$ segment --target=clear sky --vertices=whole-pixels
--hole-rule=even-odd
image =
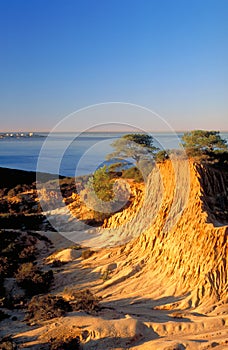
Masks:
[[[155,111],[168,121],[175,130],[186,130],[198,128],[228,130],[228,0],[0,0],[0,112],[1,124],[0,131],[19,130],[50,130],[66,115],[80,108],[96,103],[110,101],[124,101],[142,105]],[[149,120],[145,120],[145,128],[153,128]]]

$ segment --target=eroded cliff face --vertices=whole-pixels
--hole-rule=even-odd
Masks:
[[[208,214],[208,220],[214,224],[219,226],[228,224],[228,172],[223,169],[209,167],[198,164],[196,167],[198,175],[198,179],[201,186],[202,198],[204,205],[205,210]]]
[[[124,208],[120,212],[113,215],[109,218],[104,220],[103,228],[110,229],[116,228],[127,223],[129,221],[131,221],[140,209],[143,203],[144,198],[145,186],[143,183],[137,183],[131,182],[128,180],[131,196],[130,194],[129,202],[130,204]]]
[[[14,310],[16,319],[11,318],[4,320],[1,324],[4,334],[8,334],[10,329],[15,341],[23,348],[35,349],[48,347],[54,340],[65,341],[79,336],[83,349],[124,349],[141,350],[193,349],[205,350],[214,348],[223,349],[227,346],[227,214],[227,171],[185,161],[174,160],[162,164],[154,168],[145,187],[132,184],[133,198],[132,203],[121,212],[114,215],[106,222],[103,228],[87,235],[95,238],[95,243],[101,243],[100,249],[93,251],[73,245],[57,232],[46,232],[47,237],[53,242],[54,246],[41,243],[36,247],[43,254],[37,259],[39,266],[52,264],[54,272],[54,282],[50,290],[51,295],[63,297],[67,301],[72,300],[75,292],[84,290],[88,296],[88,288],[99,300],[101,309],[92,315],[81,311],[71,313],[42,323],[31,329],[21,318],[21,309]],[[73,203],[72,212],[81,215],[79,201],[77,196],[73,197],[66,186],[67,193],[66,198],[75,199],[76,203],[69,201],[69,206]],[[14,234],[24,237],[26,233],[15,232]],[[48,195],[48,201],[54,198]],[[37,238],[42,237],[35,232]]]
[[[112,223],[117,235],[116,223],[123,221],[127,222],[122,227],[122,232],[129,229],[130,225],[135,236],[142,232],[139,236],[120,249],[115,248],[113,252],[114,260],[118,262],[119,267],[112,275],[112,283],[110,280],[110,287],[116,295],[121,291],[129,295],[137,290],[139,295],[155,299],[162,296],[176,296],[178,301],[162,308],[189,308],[227,302],[227,236],[228,232],[227,221],[227,190],[228,186],[227,173],[223,168],[219,170],[205,165],[195,164],[190,161],[188,165],[181,161],[164,163],[152,173],[147,185],[144,206],[140,214],[136,213],[132,221],[132,211],[119,213],[110,219],[110,235],[112,231]],[[151,219],[149,223],[144,222],[149,219],[147,213]],[[109,289],[109,282],[105,288]],[[125,278],[123,271],[126,271]],[[118,275],[123,277],[118,279]],[[120,216],[124,215],[124,219]]]
[[[199,307],[207,305],[210,310],[211,305],[226,302],[227,292],[227,257],[228,249],[227,245],[228,223],[228,170],[181,160],[175,160],[163,163],[154,168],[145,186],[131,184],[132,196],[131,204],[126,208],[110,217],[104,224],[102,229],[94,228],[95,232],[89,232],[87,242],[92,243],[98,247],[109,247],[100,251],[94,255],[96,262],[92,264],[92,269],[104,270],[103,265],[115,263],[117,267],[112,270],[104,286],[105,294],[110,294],[122,299],[122,293],[140,298],[145,297],[156,300],[169,296],[175,297],[175,303],[164,306],[168,308],[180,308]],[[77,210],[82,217],[82,206],[77,207],[73,207],[72,212]],[[81,230],[82,242],[86,234]],[[108,248],[113,245],[118,247]],[[110,258],[106,259],[107,253]],[[75,201],[68,205],[73,205]]]

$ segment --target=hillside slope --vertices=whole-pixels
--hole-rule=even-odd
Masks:
[[[109,219],[109,225],[90,243],[109,245],[133,237],[129,242],[120,246],[103,248],[85,260],[76,259],[66,274],[56,280],[56,289],[67,298],[67,293],[63,286],[78,289],[88,288],[102,298],[102,312],[95,319],[90,317],[82,318],[78,316],[66,319],[63,328],[71,331],[76,322],[89,331],[89,337],[83,341],[85,349],[166,349],[226,349],[228,334],[227,295],[227,235],[228,231],[226,214],[228,193],[227,171],[192,162],[175,161],[161,164],[150,176],[145,193],[145,199],[140,211],[136,210],[134,219],[131,211],[119,213]],[[55,331],[46,333],[42,339],[48,339],[62,329],[57,327]],[[119,227],[116,223],[122,223]]]
[[[44,262],[47,266],[58,258],[65,264],[53,268],[55,280],[50,293],[60,295],[69,301],[74,291],[88,289],[101,299],[100,308],[97,312],[90,314],[81,310],[69,313],[65,316],[44,322],[33,329],[14,321],[14,340],[20,344],[20,348],[39,349],[48,349],[52,339],[62,339],[79,336],[83,349],[177,350],[190,349],[208,350],[214,348],[218,350],[227,348],[228,330],[227,247],[228,219],[227,215],[228,185],[228,170],[185,161],[166,161],[154,169],[149,178],[145,189],[135,196],[135,203],[121,212],[114,215],[105,222],[103,229],[98,228],[89,234],[85,234],[85,242],[96,247],[95,251],[76,250],[65,243],[63,249],[59,252],[61,238],[57,232],[45,233],[56,245],[58,252],[53,252]],[[6,331],[10,326],[10,321],[4,321]],[[144,200],[142,205],[142,192]]]

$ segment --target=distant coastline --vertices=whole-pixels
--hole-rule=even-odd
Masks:
[[[3,132],[5,133],[0,133],[0,139],[15,139],[28,138],[41,137],[41,138],[45,137],[45,136],[32,132],[6,132],[8,133]]]

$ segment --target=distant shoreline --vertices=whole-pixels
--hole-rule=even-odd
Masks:
[[[85,130],[65,131],[58,131],[52,132],[51,130],[49,131],[35,131],[31,132],[33,133],[35,137],[46,137],[42,134],[64,134],[62,133],[67,134],[77,133],[81,134],[82,133],[92,134],[97,133],[97,134],[102,133],[100,134],[107,133],[114,133],[112,134],[121,133],[125,134],[128,133],[134,133],[134,131],[130,130],[115,130],[117,131],[109,130],[104,130],[100,131],[100,130],[89,131]],[[146,130],[148,131],[144,131],[145,133],[164,134],[169,134],[171,133],[170,129],[169,131],[165,130],[166,131],[160,130],[155,130],[157,131],[150,130]],[[4,134],[29,134],[29,132],[25,131],[8,131],[6,132],[0,132],[0,136]],[[191,131],[192,130],[173,130],[174,133],[183,133]],[[228,130],[217,130],[221,133],[228,133]],[[135,131],[136,134],[139,131]]]
[[[0,133],[0,140],[11,139],[27,139],[40,137],[38,138],[44,138],[45,136],[32,132],[25,132],[27,133],[21,132],[8,132],[4,133]]]

